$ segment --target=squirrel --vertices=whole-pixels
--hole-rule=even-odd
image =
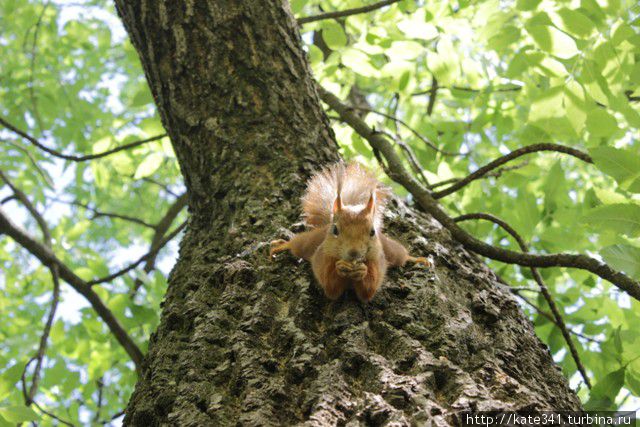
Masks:
[[[280,239],[271,241],[269,257],[274,258],[277,253],[288,250],[295,256],[311,262],[314,274],[328,299],[337,300],[347,288],[352,287],[360,301],[369,302],[379,289],[389,266],[404,266],[408,261],[430,266],[430,262],[424,257],[412,257],[402,244],[383,234],[383,211],[391,190],[379,182],[373,174],[358,163],[345,164],[340,162],[327,167],[314,175],[308,182],[302,201],[305,223],[310,230],[297,234],[289,241]]]

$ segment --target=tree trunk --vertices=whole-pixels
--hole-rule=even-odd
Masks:
[[[284,229],[299,219],[299,201],[306,179],[321,166],[338,159],[337,146],[317,96],[295,22],[287,3],[280,0],[218,1],[116,0],[117,7],[138,52],[164,124],[170,134],[188,190],[191,216],[178,261],[171,274],[159,328],[152,336],[144,370],[126,412],[125,425],[288,425],[306,422],[310,425],[410,423],[421,424],[431,419],[441,426],[455,422],[455,412],[467,409],[539,408],[572,409],[580,404],[511,295],[486,266],[455,243],[436,222],[395,201],[386,221],[389,233],[409,245],[414,253],[434,256],[436,267],[430,271],[414,267],[391,271],[382,290],[367,307],[349,295],[334,303],[326,299],[315,283],[309,265],[283,255],[274,263],[267,258],[268,242],[289,232]]]

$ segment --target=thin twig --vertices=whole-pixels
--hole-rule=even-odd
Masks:
[[[392,140],[404,151],[405,155],[409,162],[414,172],[426,187],[430,185],[424,173],[424,171],[410,146],[402,140],[402,138],[397,134],[394,136],[386,132],[380,131]]]
[[[370,108],[350,106],[346,108],[349,108],[355,110],[363,111],[379,115],[386,118],[394,121],[398,123],[404,127],[412,133],[429,147],[445,156],[461,156],[463,157],[467,154],[456,152],[450,152],[439,148],[432,142],[413,128],[409,124],[395,116],[390,115]]]
[[[549,151],[563,153],[577,158],[587,163],[593,163],[591,156],[585,152],[563,145],[552,143],[538,143],[522,147],[492,161],[464,178],[461,179],[443,190],[431,194],[433,198],[438,199],[447,196],[464,187],[473,181],[482,177],[491,171],[508,162],[521,156],[536,152],[545,151]]]
[[[3,205],[8,202],[12,200],[17,200],[17,198],[15,194],[12,194],[6,197],[1,200],[0,201],[0,205]]]
[[[45,183],[48,187],[53,188],[53,184],[50,179],[50,178],[38,164],[36,160],[30,152],[24,147],[12,141],[6,140],[4,142],[14,147],[21,152],[27,156],[32,164],[36,170],[42,177]]]
[[[151,183],[160,187],[168,194],[174,197],[179,197],[179,195],[173,191],[166,185],[152,178],[148,177],[145,177],[141,180]]]
[[[39,31],[41,26],[43,17],[51,1],[47,1],[44,5],[38,17],[35,27],[30,54],[30,63],[29,84],[28,84],[31,101],[33,109],[33,114],[40,130],[42,133],[42,120],[39,113],[34,88],[34,83],[35,63],[37,51],[37,44]]]
[[[74,427],[76,426],[72,423],[68,421],[62,419],[50,412],[41,407],[37,402],[33,401],[33,405],[41,412],[46,415],[69,427]]]
[[[78,155],[69,155],[61,153],[44,145],[40,141],[9,123],[4,119],[0,117],[0,124],[11,131],[32,143],[34,145],[44,151],[54,156],[59,158],[76,162],[80,162],[104,157],[117,152],[133,148],[151,142],[159,140],[167,136],[166,134],[157,135],[149,138],[132,142],[100,153],[95,154],[76,156]]]
[[[429,100],[427,108],[427,115],[430,116],[432,115],[435,105],[436,98],[438,89],[439,88],[437,78],[436,80],[435,75],[432,79],[432,85],[429,92]]]
[[[103,217],[115,218],[134,223],[144,226],[148,228],[155,229],[155,226],[141,219],[134,217],[126,215],[111,212],[107,212],[101,211],[86,204],[80,202],[63,200],[58,198],[52,198],[50,199],[56,202],[80,207],[93,213],[94,214],[92,218]]]
[[[516,264],[529,267],[566,267],[587,270],[610,282],[636,299],[640,301],[640,283],[621,272],[612,269],[609,265],[589,256],[563,253],[551,254],[534,254],[517,252],[490,245],[474,237],[461,228],[443,209],[437,200],[432,197],[430,191],[424,187],[413,177],[406,170],[393,147],[384,136],[374,131],[335,96],[318,85],[317,90],[322,100],[341,116],[342,120],[350,126],[374,148],[380,152],[386,160],[390,178],[405,187],[407,191],[411,193],[419,206],[430,214],[450,232],[453,238],[459,242],[468,250],[489,258],[510,264]]]
[[[490,86],[486,88],[476,89],[467,87],[455,86],[448,87],[446,86],[438,86],[439,89],[457,90],[471,92],[507,92],[518,91],[522,90],[523,86],[498,87],[496,88]],[[429,94],[433,88],[433,84],[431,87],[421,91],[412,93],[411,96],[419,96]]]
[[[556,324],[559,328],[568,346],[573,359],[587,386],[591,389],[591,384],[573,341],[572,340],[567,327],[554,299],[540,274],[534,266],[529,268],[545,300],[549,306],[553,315]],[[524,253],[529,252],[529,248],[527,244],[516,230],[503,220],[493,215],[485,213],[473,213],[456,217],[453,221],[458,222],[469,220],[484,220],[492,222],[500,227],[515,239],[520,248]]]
[[[25,375],[28,365],[34,360],[37,362],[32,376],[31,384],[25,399],[25,403],[29,406],[32,402],[37,392],[43,360],[46,352],[49,337],[51,329],[55,316],[59,301],[60,289],[57,266],[54,266],[50,268],[53,284],[53,293],[51,305],[48,317],[40,339],[38,350],[36,354],[25,366]]]
[[[539,314],[551,321],[553,323],[557,325],[553,316],[532,302],[527,298],[516,292],[514,292],[514,295],[521,299],[524,302],[532,308]],[[595,338],[586,335],[576,331],[572,329],[568,329],[569,332],[574,335],[587,341],[600,344],[601,341]]]
[[[109,423],[122,416],[125,414],[125,410],[121,410],[113,415],[109,420],[104,420],[98,422],[103,425]]]
[[[528,165],[530,161],[524,161],[515,165],[509,166],[505,166],[489,172],[482,176],[481,179],[493,177],[498,178],[504,173],[510,171],[516,170],[523,167]],[[433,190],[439,187],[452,184],[460,181],[463,178],[450,178],[445,180],[437,182],[427,186],[428,189]]]
[[[98,422],[100,419],[100,414],[102,407],[103,403],[103,399],[104,377],[100,377],[96,382],[97,389],[98,395],[96,405],[96,411],[94,417],[94,422]]]
[[[297,21],[300,26],[307,23],[312,22],[328,19],[334,19],[346,17],[358,14],[367,13],[401,1],[402,0],[384,0],[374,4],[357,8],[341,11],[323,13],[307,17],[298,18]]]
[[[157,245],[152,247],[149,252],[142,256],[138,260],[124,268],[105,277],[86,282],[88,286],[91,286],[111,281],[112,280],[125,274],[134,269],[143,262],[150,258],[155,257],[160,250],[181,231],[186,227],[187,222],[185,221],[179,226],[157,243]]]

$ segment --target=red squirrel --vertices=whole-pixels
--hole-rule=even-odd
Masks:
[[[310,230],[297,234],[289,241],[279,239],[271,242],[270,258],[283,251],[290,250],[293,255],[311,262],[314,274],[328,298],[334,300],[340,297],[347,288],[352,287],[360,301],[367,302],[374,297],[384,279],[388,266],[403,266],[407,261],[430,266],[427,258],[411,256],[403,245],[382,233],[383,221],[383,211],[391,190],[381,184],[372,173],[357,163],[345,164],[341,162],[327,167],[313,176],[308,182],[302,201],[305,223]]]

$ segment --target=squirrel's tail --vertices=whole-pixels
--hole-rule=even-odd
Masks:
[[[390,193],[388,188],[380,183],[372,173],[358,163],[350,163],[346,165],[342,162],[328,166],[314,175],[308,183],[306,191],[302,199],[303,210],[306,224],[311,227],[316,227],[330,224],[332,220],[333,204],[340,190],[342,205],[365,207],[372,192],[375,192],[375,214],[374,221],[378,228],[381,224],[382,213],[387,199]]]

